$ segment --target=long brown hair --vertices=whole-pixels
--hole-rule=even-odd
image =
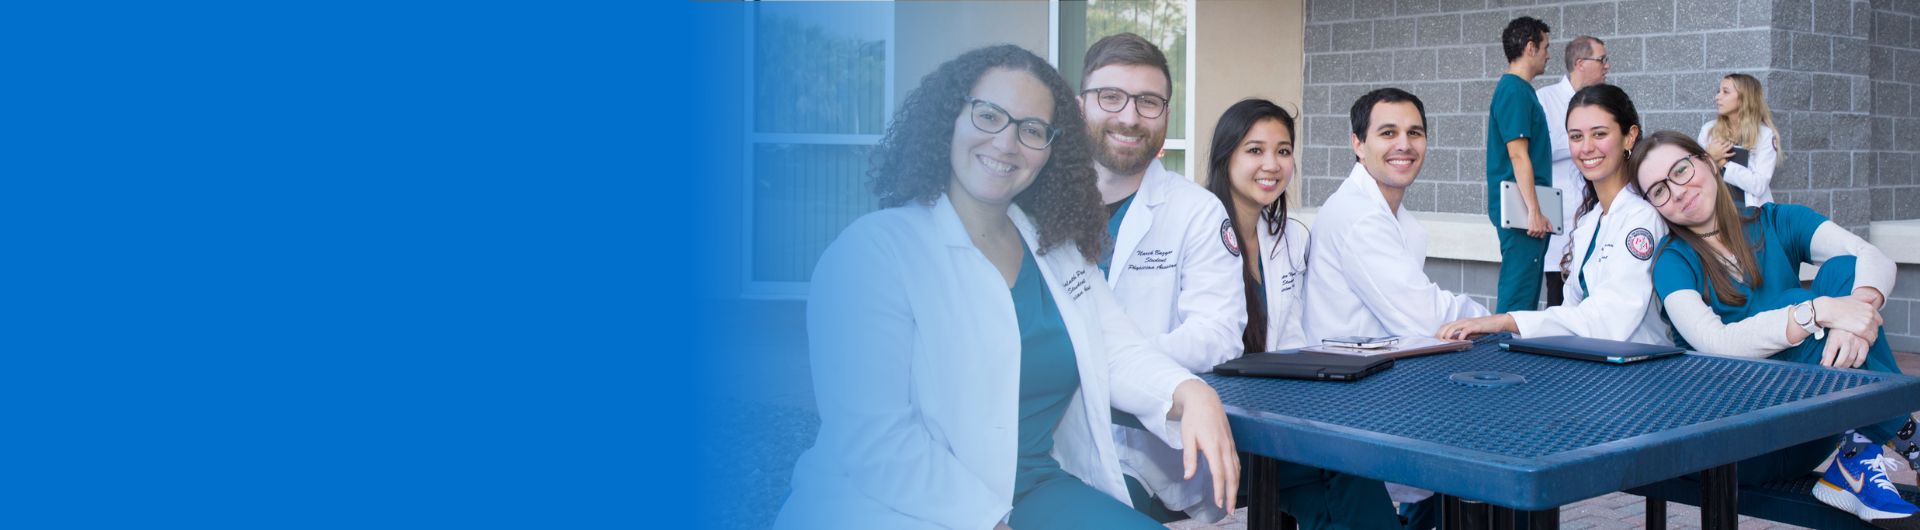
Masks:
[[[1707,156],[1704,148],[1690,137],[1676,131],[1660,131],[1637,144],[1628,158],[1625,171],[1634,176],[1630,183],[1636,192],[1641,192],[1638,175],[1648,153],[1663,145],[1675,145],[1697,160],[1693,162],[1705,167],[1705,173],[1713,179],[1710,188],[1715,195],[1713,216],[1719,229],[1711,238],[1726,249],[1743,278],[1736,280],[1734,270],[1730,269],[1726,259],[1714,254],[1706,238],[1665,218],[1670,238],[1677,238],[1693,248],[1700,257],[1699,261],[1714,296],[1725,306],[1745,306],[1748,298],[1737,289],[1736,282],[1743,283],[1756,290],[1763,285],[1762,272],[1758,264],[1757,256],[1764,246],[1764,240],[1750,244],[1746,236],[1745,223],[1755,220],[1758,216],[1745,216],[1735,207],[1731,194],[1722,181],[1722,176],[1714,164],[1703,162]],[[1700,295],[1706,301],[1707,292]]]
[[[1230,173],[1231,160],[1241,142],[1257,123],[1267,120],[1276,120],[1285,127],[1291,138],[1295,133],[1294,119],[1287,111],[1270,101],[1262,99],[1246,99],[1235,104],[1225,111],[1217,123],[1212,141],[1208,165],[1208,189],[1222,202],[1243,252],[1251,252],[1258,248],[1258,234],[1239,233],[1240,219],[1233,200]],[[1242,261],[1244,293],[1248,320],[1243,332],[1243,351],[1249,353],[1266,352],[1268,314],[1264,292],[1264,284],[1258,281],[1262,272]],[[1280,236],[1283,243],[1287,217],[1287,195],[1283,188],[1280,197],[1273,203],[1262,206],[1258,216],[1266,222],[1271,234]],[[1281,255],[1282,260],[1291,256]]]

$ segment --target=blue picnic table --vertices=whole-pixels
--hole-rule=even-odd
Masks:
[[[1615,365],[1504,351],[1498,345],[1509,334],[1481,337],[1469,351],[1398,360],[1393,368],[1354,383],[1202,375],[1220,394],[1241,452],[1432,490],[1442,495],[1451,509],[1462,498],[1494,504],[1495,525],[1502,526],[1517,513],[1535,528],[1557,528],[1560,505],[1699,472],[1703,486],[1702,523],[1705,528],[1733,528],[1737,523],[1734,462],[1907,413],[1920,406],[1920,378],[1781,362],[1690,354],[1635,364]],[[1249,464],[1251,527],[1278,521],[1255,462]]]

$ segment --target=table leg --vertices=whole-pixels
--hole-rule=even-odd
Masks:
[[[1497,506],[1488,506],[1489,518],[1489,525],[1492,530],[1513,530],[1514,526],[1514,510],[1505,507]]]
[[[1701,475],[1702,487],[1701,524],[1703,530],[1734,529],[1738,527],[1738,484],[1735,463],[1704,470]]]
[[[1244,452],[1240,454],[1246,481],[1248,485],[1248,527],[1254,529],[1267,529],[1280,528],[1281,516],[1277,507],[1278,500],[1273,481],[1275,460],[1262,456]]]
[[[1666,513],[1667,503],[1664,498],[1648,497],[1645,500],[1645,521],[1644,525],[1647,530],[1665,530],[1667,515]]]
[[[1440,518],[1442,530],[1461,530],[1464,526],[1464,515],[1462,511],[1462,504],[1459,498],[1448,495],[1440,495],[1441,513]]]
[[[1521,512],[1527,523],[1527,530],[1558,530],[1560,526],[1560,515],[1558,507],[1545,510],[1530,511]]]

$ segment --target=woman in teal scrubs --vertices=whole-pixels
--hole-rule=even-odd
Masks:
[[[1072,91],[1051,64],[1020,47],[1004,45],[973,50],[935,69],[905,100],[872,157],[873,188],[883,209],[857,219],[827,248],[814,272],[808,304],[809,353],[822,429],[795,467],[793,488],[775,528],[1107,528],[1160,529],[1165,527],[1133,509],[1111,432],[1114,411],[1138,418],[1144,428],[1185,453],[1189,478],[1204,464],[1213,471],[1215,503],[1232,511],[1239,466],[1221,402],[1211,388],[1152,346],[1119,307],[1094,262],[1104,253],[1106,216],[1094,180],[1091,142]]]
[[[1705,353],[1899,373],[1882,330],[1879,310],[1894,282],[1895,264],[1877,248],[1804,206],[1772,203],[1738,209],[1702,146],[1679,132],[1662,131],[1634,149],[1626,170],[1635,176],[1635,183],[1668,224],[1670,236],[1662,243],[1653,269],[1654,287],[1675,330],[1677,344]],[[1901,466],[1901,459],[1883,453],[1882,443],[1908,455],[1920,455],[1913,441],[1913,422],[1905,415],[1845,433],[1837,440],[1817,441],[1741,463],[1738,467],[1743,483],[1793,475],[1825,466],[1825,474],[1812,493],[1825,502],[1875,522],[1912,517],[1917,509],[1899,498],[1885,472]],[[1797,270],[1803,264],[1821,265],[1809,289],[1801,287]]]

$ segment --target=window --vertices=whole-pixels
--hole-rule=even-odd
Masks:
[[[850,3],[846,4],[755,2],[747,33],[750,43],[747,159],[745,268],[744,296],[763,298],[804,298],[806,284],[821,253],[847,224],[859,216],[877,209],[877,202],[866,188],[867,153],[878,143],[892,109],[893,9],[888,3]]]
[[[1187,66],[1193,63],[1193,54],[1188,37],[1193,31],[1194,0],[1090,0],[1084,3],[1053,1],[1054,16],[1053,59],[1069,82],[1077,87],[1086,49],[1099,38],[1122,32],[1133,32],[1156,44],[1167,57],[1172,78],[1172,103],[1166,142],[1161,156],[1163,165],[1190,178],[1194,178],[1194,168],[1186,155],[1191,145],[1188,133],[1194,126],[1192,113],[1194,99],[1187,89],[1193,77]]]

